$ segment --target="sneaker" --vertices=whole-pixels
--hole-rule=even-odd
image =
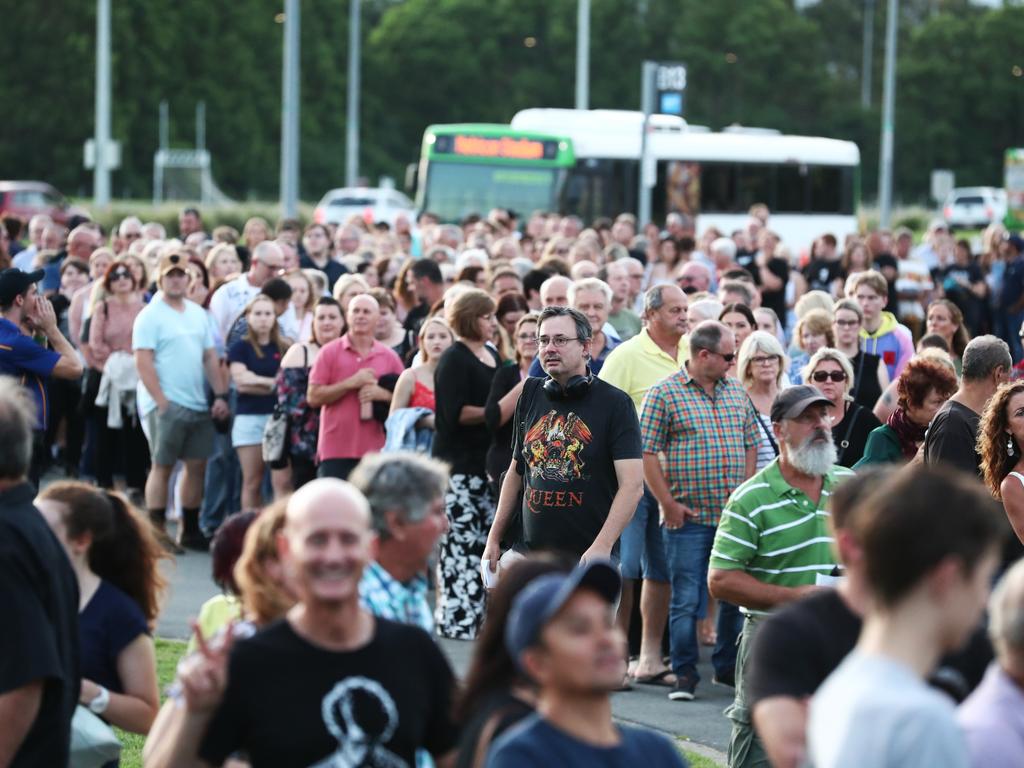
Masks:
[[[208,552],[210,548],[211,539],[200,531],[182,532],[177,543],[185,549],[202,552]]]
[[[695,699],[695,692],[697,681],[688,675],[679,678],[673,688],[668,694],[669,700],[676,701],[691,701]]]
[[[735,669],[722,672],[721,673],[717,672],[713,675],[712,682],[719,685],[728,687],[735,688]]]

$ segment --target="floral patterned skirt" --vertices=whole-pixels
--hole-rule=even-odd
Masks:
[[[494,501],[485,475],[452,474],[445,498],[449,527],[447,534],[441,539],[437,567],[437,592],[435,619],[438,634],[446,638],[472,640],[476,637],[484,616],[486,595],[481,581],[480,562],[495,509]]]

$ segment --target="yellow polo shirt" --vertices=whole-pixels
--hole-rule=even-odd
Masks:
[[[639,334],[621,344],[610,352],[604,362],[598,377],[626,392],[633,401],[638,414],[640,415],[644,398],[649,388],[665,378],[678,372],[689,358],[688,338],[684,335],[679,340],[677,361],[665,353],[650,337],[646,328],[642,328]]]

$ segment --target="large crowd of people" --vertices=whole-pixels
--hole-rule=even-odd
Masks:
[[[785,244],[772,230],[770,211],[758,204],[736,232],[701,231],[682,213],[641,227],[631,214],[584,224],[575,216],[495,210],[448,225],[428,214],[383,225],[358,216],[338,226],[251,218],[242,229],[207,228],[195,207],[182,210],[176,234],[129,216],[109,233],[90,220],[5,219],[0,246],[0,598],[12,622],[0,649],[0,766],[67,765],[72,729],[115,727],[147,735],[145,765],[370,766],[678,765],[683,760],[665,739],[612,721],[611,693],[655,685],[677,703],[701,697],[700,646],[711,646],[712,682],[733,688],[729,766],[991,766],[1024,764],[1024,730],[1006,709],[1024,704],[1024,545],[1024,240],[993,225],[973,243],[934,221],[918,244],[909,229]],[[159,562],[208,550],[221,594],[197,609],[196,635],[161,708],[152,635],[166,586]],[[433,636],[476,642],[464,683],[459,683]]]

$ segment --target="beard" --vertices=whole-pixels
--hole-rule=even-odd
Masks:
[[[837,453],[830,430],[820,429],[799,444],[795,446],[786,441],[788,463],[798,471],[806,475],[823,477],[828,473],[837,460]],[[826,442],[814,442],[818,438],[824,438]]]

